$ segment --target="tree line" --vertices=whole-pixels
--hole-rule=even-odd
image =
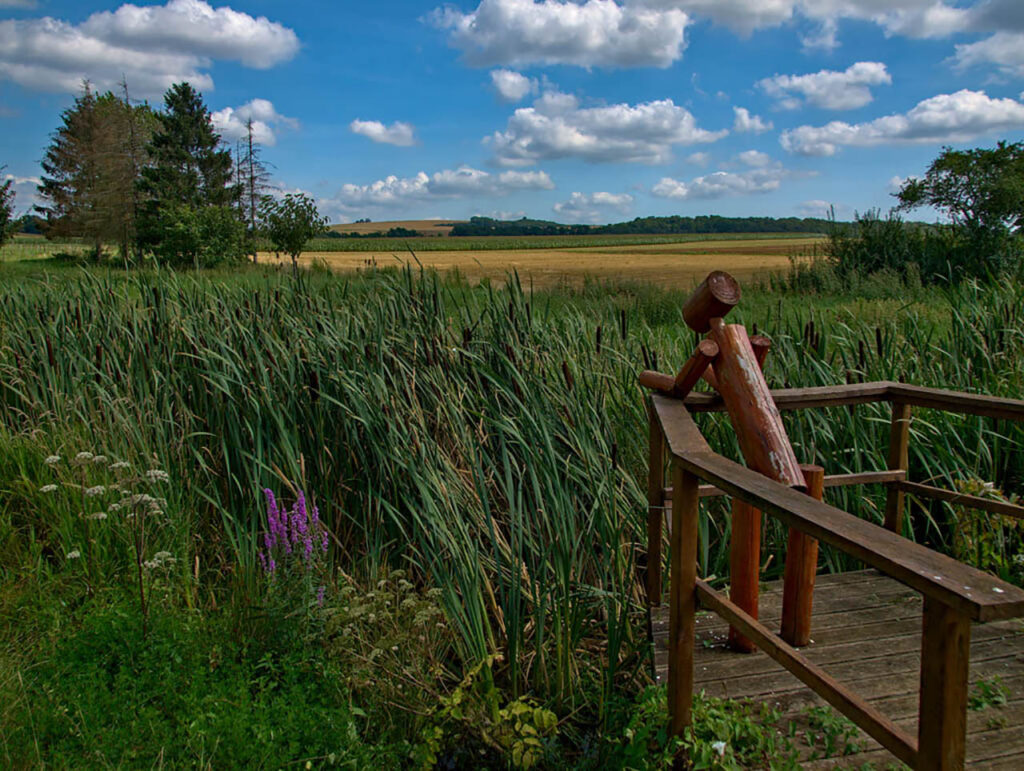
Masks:
[[[578,224],[569,225],[548,221],[524,218],[513,221],[505,221],[484,217],[473,217],[467,222],[454,224],[450,236],[551,236],[555,235],[668,234],[761,233],[824,233],[831,224],[830,220],[819,218],[728,217],[715,215],[699,216],[671,216],[638,217],[631,221],[597,226]]]
[[[268,241],[272,251],[289,253],[294,265],[306,242],[327,227],[312,199],[303,194],[270,195],[269,176],[253,137],[252,121],[247,122],[247,137],[232,151],[217,134],[202,96],[187,82],[173,85],[165,94],[162,111],[131,101],[126,84],[118,96],[111,92],[96,94],[87,82],[73,104],[62,113],[61,124],[52,136],[42,162],[42,180],[38,190],[42,203],[35,208],[41,232],[49,238],[72,237],[89,241],[93,260],[105,259],[107,245],[116,245],[116,257],[127,265],[154,261],[172,267],[205,267],[257,257],[259,242]],[[9,229],[13,196],[8,182],[3,188],[4,227]]]

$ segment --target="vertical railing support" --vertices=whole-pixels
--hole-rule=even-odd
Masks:
[[[739,499],[733,498],[732,505],[730,544],[730,600],[754,619],[758,618],[761,528],[761,511]],[[730,648],[743,652],[752,652],[756,647],[754,643],[730,626],[728,642]]]
[[[692,721],[692,710],[696,609],[696,592],[699,498],[699,479],[686,470],[678,459],[672,458],[673,497],[670,545],[670,627],[668,645],[668,702],[670,717],[670,731],[679,736]]]
[[[907,403],[893,402],[888,459],[888,469],[906,471],[908,467],[909,427],[912,407]],[[905,494],[891,485],[887,492],[884,526],[891,531],[901,535]]]
[[[932,598],[924,597],[920,688],[918,758],[917,768],[933,771],[948,771],[965,768],[966,722],[971,623],[968,617]]]
[[[648,518],[648,537],[646,575],[648,602],[653,607],[661,604],[662,579],[662,549],[663,517],[665,497],[664,492],[664,438],[652,406],[648,400],[649,431]]]
[[[782,618],[780,636],[787,642],[795,647],[806,646],[810,641],[813,596],[817,569],[819,544],[817,540],[799,530],[789,528],[784,576]],[[808,495],[820,501],[823,497],[824,487],[824,468],[816,465],[801,465]]]

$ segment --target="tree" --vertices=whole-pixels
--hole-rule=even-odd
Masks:
[[[140,237],[163,261],[173,264],[193,263],[198,269],[201,256],[208,253],[200,248],[182,249],[181,231],[181,217],[187,222],[219,223],[224,237],[241,237],[238,228],[224,228],[229,211],[234,218],[233,208],[239,197],[239,186],[233,183],[233,165],[230,151],[220,149],[220,137],[213,128],[210,115],[199,94],[186,82],[171,87],[165,95],[165,111],[157,115],[158,126],[148,146],[150,165],[142,170],[140,189],[144,197],[140,218]],[[225,257],[238,257],[238,250],[232,245]],[[209,208],[224,210],[214,213],[204,212]],[[200,232],[194,229],[186,227],[187,232]]]
[[[132,106],[126,98],[122,100],[109,92],[97,96],[85,82],[82,93],[62,115],[62,124],[55,132],[42,162],[43,176],[38,192],[45,203],[35,208],[46,220],[45,232],[50,237],[72,236],[88,239],[94,244],[96,254],[101,255],[104,242],[116,242],[126,260],[135,241],[136,207],[135,191],[140,169],[146,158],[141,149],[153,130],[154,116],[147,104]]]
[[[260,210],[260,214],[264,232],[274,251],[289,253],[293,264],[293,271],[297,276],[297,260],[309,240],[324,232],[328,219],[321,217],[313,200],[304,194],[299,194],[288,194],[279,200],[269,197],[264,197]]]
[[[15,220],[14,215],[14,204],[15,194],[12,188],[12,180],[8,179],[0,186],[0,246],[1,248],[14,233],[16,224],[20,220]],[[2,172],[5,167],[0,167],[0,172]]]
[[[897,194],[899,210],[908,210],[923,206],[931,206],[945,213],[964,249],[956,267],[978,274],[990,269],[1003,269],[1019,254],[1021,229],[1024,224],[1024,143],[1010,144],[1000,141],[994,149],[981,148],[959,151],[946,147],[930,165],[924,177],[907,179]]]
[[[247,248],[252,257],[254,264],[257,260],[258,215],[260,207],[270,183],[270,176],[260,156],[260,146],[254,139],[253,121],[250,116],[246,122],[246,137],[238,155],[238,176],[241,193],[239,201],[241,217],[247,228],[246,234]]]

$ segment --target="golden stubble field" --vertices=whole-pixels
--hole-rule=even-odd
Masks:
[[[540,288],[566,283],[578,285],[587,277],[603,280],[632,280],[670,285],[688,286],[712,270],[726,270],[742,280],[788,269],[790,255],[804,254],[825,239],[799,238],[738,239],[649,245],[577,247],[573,248],[461,251],[424,251],[416,255],[423,266],[443,271],[456,269],[473,283],[485,278],[502,282],[509,271],[516,270],[524,283]],[[364,252],[307,252],[301,256],[300,263],[306,265],[320,259],[334,270],[345,271],[415,263],[410,252],[368,251]],[[260,259],[274,262],[274,255],[261,253]]]

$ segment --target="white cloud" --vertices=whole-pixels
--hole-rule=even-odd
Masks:
[[[0,177],[1,182],[11,181],[11,188],[14,192],[14,207],[17,214],[31,211],[35,205],[42,203],[38,195],[38,186],[43,182],[39,177],[19,176],[7,173]]]
[[[497,220],[508,221],[512,221],[526,218],[528,214],[523,210],[512,211],[500,210],[492,210],[488,212],[478,212],[472,216],[479,216],[486,217]]]
[[[768,154],[755,150],[749,150],[738,154],[736,157],[737,160],[747,166],[761,168],[769,166],[773,163],[772,159]]]
[[[704,152],[695,152],[686,157],[686,162],[695,165],[703,167],[708,165],[710,162],[712,157],[710,153]]]
[[[793,0],[640,0],[639,4],[651,8],[656,8],[664,10],[677,9],[687,12],[698,18],[708,19],[718,25],[727,27],[742,36],[749,36],[754,30],[777,26],[786,22],[792,18],[797,3]]]
[[[442,198],[455,198],[505,195],[519,190],[551,190],[555,185],[544,171],[506,171],[496,174],[466,166],[451,170],[443,170],[430,175],[422,171],[412,177],[402,178],[393,175],[366,185],[344,184],[333,202],[349,207],[382,206],[386,207]]]
[[[740,107],[734,107],[735,120],[734,121],[733,130],[737,132],[748,132],[761,133],[772,129],[774,124],[770,121],[765,121],[759,116],[750,114],[748,109]]]
[[[693,115],[669,99],[632,105],[622,104],[582,109],[576,97],[558,92],[547,92],[530,107],[518,108],[508,120],[506,129],[484,139],[492,146],[497,162],[507,166],[529,165],[542,160],[572,157],[592,162],[628,162],[661,163],[670,159],[672,146],[713,142],[725,135],[727,131],[712,132],[699,128]]]
[[[77,92],[86,78],[101,90],[115,87],[123,75],[127,75],[130,89],[138,96],[159,96],[173,83],[187,80],[204,91],[213,88],[213,81],[206,71],[214,60],[234,60],[248,67],[264,69],[292,58],[300,46],[294,31],[264,17],[256,18],[228,7],[214,8],[201,0],[170,0],[165,5],[140,7],[126,3],[114,11],[96,12],[79,25],[48,17],[33,19],[0,21],[0,76],[32,89],[62,92]]]
[[[0,8],[34,8],[37,4],[37,0],[0,0]]]
[[[779,188],[782,180],[790,173],[779,164],[764,168],[756,168],[743,172],[717,171],[686,182],[667,177],[661,179],[651,190],[652,194],[658,197],[680,200],[711,199],[772,192]]]
[[[835,154],[840,146],[874,146],[884,144],[896,144],[965,142],[993,132],[1024,129],[1024,103],[1007,98],[997,99],[989,98],[984,92],[965,89],[952,94],[942,94],[922,101],[907,113],[885,116],[869,122],[856,124],[834,121],[819,127],[803,126],[781,133],[780,142],[787,151],[812,156],[830,156]]]
[[[522,66],[530,64],[564,64],[588,67],[633,67],[646,66],[667,67],[680,58],[685,47],[685,30],[691,20],[683,11],[644,8],[632,3],[621,5],[613,0],[584,0],[580,2],[566,2],[562,0],[482,0],[474,11],[466,13],[452,6],[437,9],[428,17],[438,28],[449,30],[450,44],[462,51],[467,62],[476,66]]]
[[[493,87],[503,102],[511,103],[519,102],[527,96],[536,92],[538,88],[538,83],[536,79],[529,78],[515,71],[504,69],[497,69],[490,72]]]
[[[1024,32],[1015,32],[1001,31],[975,43],[957,45],[954,59],[957,67],[962,69],[974,66],[993,65],[1006,75],[1024,77]]]
[[[745,37],[757,30],[778,27],[799,16],[820,25],[817,33],[802,38],[804,48],[830,50],[836,47],[837,22],[843,18],[871,22],[882,27],[886,34],[920,38],[944,37],[965,29],[970,25],[969,10],[950,6],[940,0],[633,0],[632,4],[665,11],[676,9],[690,14],[697,20],[708,19]],[[997,0],[1010,5],[1018,0]]]
[[[826,109],[841,110],[859,108],[871,102],[873,98],[869,86],[891,84],[892,80],[884,64],[877,62],[857,62],[843,71],[822,70],[816,73],[804,75],[778,75],[760,80],[757,84],[765,93],[779,100],[779,106],[790,109],[801,105],[798,95],[812,105]]]
[[[568,201],[555,203],[552,208],[565,221],[595,223],[607,221],[611,213],[626,214],[631,210],[634,201],[633,196],[626,194],[615,194],[607,192],[597,192],[590,194],[578,192],[573,192]]]
[[[813,199],[804,202],[799,206],[798,210],[800,214],[806,217],[810,217],[825,218],[829,216],[834,206],[831,202],[819,199]]]
[[[836,19],[825,19],[814,32],[805,34],[800,37],[802,48],[805,53],[813,53],[819,51],[830,53],[840,45],[837,38],[838,26]]]
[[[296,129],[300,126],[297,120],[280,114],[269,100],[257,98],[237,108],[227,107],[212,113],[211,120],[216,130],[228,141],[241,141],[247,137],[247,121],[252,120],[253,141],[261,145],[272,146],[277,143],[275,129],[282,127]]]
[[[349,125],[350,130],[354,133],[365,136],[375,142],[406,147],[416,144],[415,131],[414,127],[408,123],[397,121],[388,126],[378,121],[364,121],[356,118]]]

